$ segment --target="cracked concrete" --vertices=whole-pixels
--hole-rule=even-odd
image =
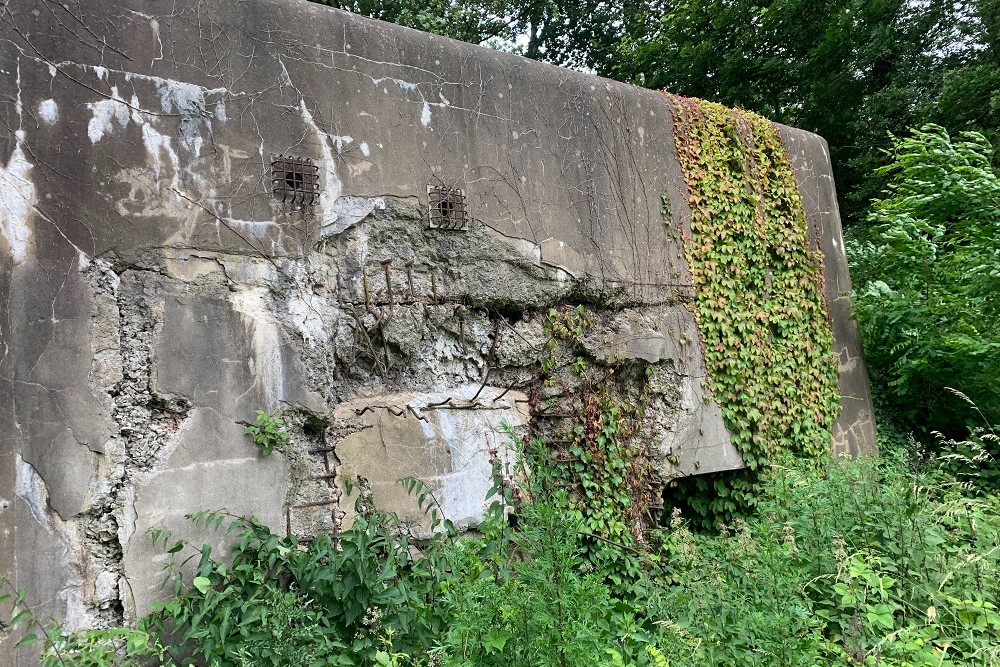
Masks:
[[[150,544],[150,527],[223,549],[221,537],[196,529],[183,515],[205,508],[255,514],[277,531],[302,537],[340,529],[353,508],[343,480],[365,476],[379,504],[412,513],[396,478],[409,474],[429,480],[453,521],[474,525],[488,484],[485,452],[506,442],[501,423],[530,428],[529,405],[547,309],[558,304],[589,304],[599,323],[583,347],[594,363],[651,367],[648,443],[661,479],[741,467],[716,405],[702,394],[703,365],[689,303],[693,294],[680,239],[688,217],[669,110],[659,94],[291,0],[202,1],[153,7],[139,0],[105,3],[10,0],[0,11],[0,148],[0,287],[0,565],[39,615],[84,628],[135,620],[155,598],[164,556]],[[822,246],[844,401],[833,444],[854,453],[874,446],[866,375],[845,290],[849,287],[829,162],[820,137],[782,127],[817,242]],[[314,160],[320,189],[315,205],[285,203],[273,195],[271,161],[281,155]],[[284,410],[292,437],[285,450],[263,460],[241,432],[257,408]],[[428,185],[464,190],[467,231],[428,230]],[[14,664],[13,652],[0,642],[0,665]],[[420,516],[409,515],[415,532],[427,529]]]

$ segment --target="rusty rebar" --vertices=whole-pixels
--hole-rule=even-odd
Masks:
[[[387,294],[389,305],[391,310],[394,305],[394,296],[392,288],[391,279],[390,266],[392,261],[391,257],[380,262],[384,270],[386,283]]]
[[[409,295],[411,299],[415,299],[415,293],[412,270],[413,262],[409,261],[404,265],[406,270],[409,289]]]

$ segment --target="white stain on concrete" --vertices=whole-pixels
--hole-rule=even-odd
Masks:
[[[2,221],[2,231],[15,265],[23,263],[26,258],[32,234],[30,223],[37,201],[37,193],[29,174],[34,166],[26,157],[23,149],[24,131],[18,130],[15,134],[16,140],[15,147],[6,165],[0,168],[0,221]]]
[[[14,265],[21,264],[26,259],[32,234],[30,223],[34,213],[34,207],[38,202],[36,189],[30,177],[31,172],[34,166],[27,158],[23,147],[26,135],[22,121],[23,110],[21,96],[20,68],[18,63],[16,82],[17,90],[15,109],[19,119],[19,129],[15,131],[15,145],[11,155],[6,164],[0,167],[0,231],[9,249]]]
[[[367,142],[361,142],[359,146],[363,156],[369,157],[371,153],[370,148]]]
[[[211,115],[206,110],[209,105],[206,100],[206,96],[224,93],[226,88],[207,89],[201,86],[176,80],[125,72],[124,77],[126,82],[147,81],[155,85],[159,101],[160,110],[164,113],[180,116],[178,146],[198,155],[204,143],[204,133],[211,134]],[[143,139],[149,149],[148,140],[157,138],[144,129],[151,126],[154,120],[149,113],[144,112],[137,95],[133,94],[131,101],[127,103],[119,92],[118,85],[112,85],[110,94],[108,98],[86,104],[93,114],[88,124],[88,136],[94,145],[113,132],[115,123],[124,129],[130,122],[143,127]],[[216,102],[214,116],[221,121],[227,120],[224,102]],[[99,79],[104,80],[109,76],[106,68],[93,68]],[[151,153],[154,162],[158,161],[158,153]],[[157,148],[164,148],[163,141],[157,141]]]
[[[151,60],[150,65],[151,66],[157,61],[163,59],[163,45],[160,34],[160,27],[157,19],[151,17],[149,23],[151,31],[159,46],[159,55]]]
[[[58,120],[58,109],[57,104],[54,99],[47,99],[39,102],[38,109],[38,114],[42,121],[50,125],[55,124]]]
[[[272,262],[260,259],[234,255],[218,255],[217,259],[223,266],[227,276],[235,282],[263,288],[267,288],[275,283],[278,278],[278,270]]]
[[[300,109],[302,118],[305,125],[315,132],[320,139],[322,176],[325,187],[320,191],[319,206],[321,214],[320,222],[325,225],[337,220],[336,204],[342,190],[342,184],[336,170],[336,166],[331,147],[331,136],[319,128],[307,106],[304,97],[300,101]]]
[[[378,85],[386,81],[390,81],[403,90],[409,92],[415,92],[420,96],[421,110],[420,123],[425,127],[429,126],[432,120],[432,106],[437,106],[441,107],[450,106],[450,102],[439,92],[440,102],[429,102],[419,88],[420,84],[396,78],[383,77],[379,78],[370,77],[374,85]],[[382,88],[387,95],[389,91],[389,87]]]
[[[338,153],[342,153],[344,148],[350,144],[354,142],[353,137],[348,135],[346,136],[331,135],[330,138]]]
[[[244,220],[225,217],[220,219],[228,226],[235,230],[248,233],[256,237],[263,237],[269,235],[272,230],[280,229],[276,222],[271,220],[265,221]]]
[[[282,341],[278,323],[273,316],[267,289],[259,287],[237,291],[231,295],[231,301],[234,311],[239,314],[251,338],[252,353],[251,368],[255,378],[255,384],[260,391],[267,409],[272,409],[285,397],[284,384],[284,372],[281,354]]]
[[[292,323],[308,345],[312,347],[319,343],[329,339],[321,313],[330,312],[331,306],[326,298],[309,292],[295,294],[287,299],[286,307]]]
[[[219,92],[223,89],[207,89],[198,85],[172,80],[161,80],[156,83],[162,111],[171,114],[179,114],[181,118],[178,132],[179,146],[198,154],[203,143],[203,132],[211,133],[211,125],[206,116],[206,95]]]
[[[278,57],[279,64],[280,64],[282,69],[282,73],[280,77],[281,84],[291,88],[295,88],[287,69],[282,58]]]
[[[92,143],[96,144],[106,135],[110,135],[113,130],[113,126],[115,122],[123,129],[128,125],[131,114],[131,108],[120,95],[117,86],[112,86],[110,98],[87,104],[87,108],[91,110],[92,116],[88,124],[88,136]]]
[[[156,180],[159,181],[164,170],[164,160],[169,163],[173,170],[171,186],[174,191],[179,190],[180,165],[178,156],[171,144],[171,138],[160,133],[150,123],[142,123],[142,129],[143,143],[154,171]]]
[[[168,89],[165,94],[170,98],[171,94],[170,89],[177,89],[198,88],[204,96],[216,95],[225,93],[229,90],[224,87],[211,88],[211,89],[174,79],[99,66],[95,66],[71,61],[64,61],[51,63],[37,59],[32,59],[38,62],[47,64],[52,72],[58,69],[77,69],[93,72],[98,79],[102,81],[108,80],[111,73],[124,77],[126,82],[141,81],[150,82],[155,85],[162,98],[162,89]],[[180,97],[184,97],[183,92]]]
[[[372,78],[372,81],[376,86],[380,84],[384,81],[391,81],[397,85],[400,88],[407,91],[418,91],[419,84],[396,78],[386,77],[382,77],[380,78]]]

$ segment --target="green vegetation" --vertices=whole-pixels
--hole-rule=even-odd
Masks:
[[[252,437],[253,442],[260,448],[262,456],[268,456],[276,449],[281,450],[288,442],[289,436],[285,428],[285,423],[278,410],[272,414],[258,408],[256,412],[256,424],[246,426],[244,433]]]
[[[935,429],[954,436],[963,435],[967,426],[1000,422],[1000,254],[1000,178],[990,165],[994,150],[981,134],[967,133],[954,140],[943,127],[929,125],[893,142],[892,162],[880,170],[891,179],[886,193],[873,203],[869,229],[860,232],[849,246],[858,316],[861,322],[870,373],[882,396],[905,422],[925,434]],[[946,386],[958,388],[974,400],[982,414],[973,411],[964,399],[945,390]]]
[[[677,151],[688,188],[691,217],[690,237],[683,240],[695,291],[695,309],[711,391],[722,408],[725,421],[749,469],[744,474],[697,481],[690,506],[707,518],[730,517],[753,504],[760,489],[756,474],[786,454],[815,460],[829,449],[830,429],[839,408],[838,369],[832,354],[833,339],[823,289],[822,254],[809,240],[804,209],[785,150],[773,124],[754,114],[696,100],[670,96],[676,124]]]
[[[204,512],[192,519],[230,532],[237,542],[230,558],[214,559],[208,546],[197,550],[162,533],[154,536],[169,552],[190,557],[189,566],[170,573],[175,596],[134,629],[117,628],[69,634],[50,627],[43,660],[44,667],[148,664],[241,666],[424,665],[529,667],[574,665],[619,666],[781,665],[984,666],[1000,664],[1000,497],[969,498],[967,487],[940,466],[921,463],[912,448],[894,450],[887,440],[882,458],[861,461],[825,460],[822,465],[775,465],[766,472],[757,514],[710,532],[696,531],[676,510],[643,551],[634,587],[610,586],[605,572],[586,558],[587,532],[584,523],[562,511],[567,498],[539,496],[541,478],[532,475],[511,486],[498,463],[492,507],[479,539],[458,539],[449,528],[415,553],[396,517],[377,512],[362,497],[356,523],[336,538],[321,537],[306,545],[273,535],[255,520]]]
[[[534,485],[520,489],[520,493],[545,498],[570,523],[578,524],[584,561],[604,574],[609,582],[618,587],[631,586],[641,572],[636,549],[646,542],[657,499],[649,453],[638,432],[648,403],[649,380],[652,369],[635,361],[597,363],[582,351],[582,339],[592,331],[594,317],[582,306],[549,310],[544,329],[549,335],[546,352],[539,365],[541,383],[547,398],[541,400],[536,413],[540,422],[553,417],[559,427],[546,429],[532,442],[527,458]],[[515,488],[516,474],[507,470],[505,486]]]

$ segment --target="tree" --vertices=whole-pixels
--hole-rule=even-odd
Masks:
[[[475,44],[484,44],[491,41],[512,43],[516,36],[519,26],[511,12],[517,5],[510,0],[473,0],[466,2],[459,0],[313,0],[313,1],[360,15],[381,20]]]
[[[466,0],[313,0],[339,9],[476,44],[482,44],[520,54],[530,58],[564,66],[587,67],[597,53],[605,50],[618,38],[622,9],[617,2],[598,0]],[[644,4],[635,0],[625,0],[638,6]]]
[[[929,0],[919,3],[895,0],[651,0],[645,14],[632,12],[616,48],[618,56],[594,63],[599,73],[642,85],[748,108],[776,121],[817,132],[828,140],[837,177],[842,209],[848,223],[863,219],[869,201],[884,187],[884,182],[873,170],[883,162],[881,149],[888,146],[888,133],[902,134],[910,127],[925,122],[942,86],[942,75],[958,65],[984,39],[973,29],[982,27],[963,0]]]
[[[987,420],[997,423],[1000,418],[1000,256],[1000,177],[991,166],[992,146],[980,133],[965,132],[956,141],[939,125],[927,125],[903,139],[893,139],[892,163],[879,170],[891,179],[883,198],[874,202],[868,241],[853,242],[849,248],[856,285],[855,298],[870,374],[899,413],[918,428],[955,434],[971,423],[968,405],[944,389],[956,388],[975,400]]]
[[[995,146],[1000,142],[1000,0],[979,0],[962,25],[961,37],[966,47],[943,78],[939,95],[926,111],[928,119],[956,131],[967,130],[981,131]],[[994,167],[1000,162],[1000,151],[994,154]]]

